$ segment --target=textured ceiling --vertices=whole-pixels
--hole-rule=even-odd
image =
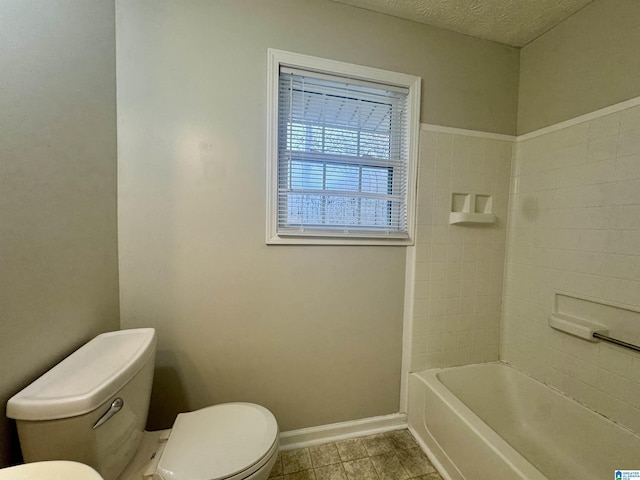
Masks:
[[[420,22],[481,38],[519,47],[525,45],[593,1],[594,0],[333,0],[338,2]]]

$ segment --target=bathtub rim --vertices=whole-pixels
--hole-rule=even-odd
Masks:
[[[434,368],[413,372],[411,375],[424,391],[419,394],[423,403],[428,391],[434,394],[474,435],[511,467],[523,465],[524,471],[519,468],[513,468],[527,479],[547,479],[544,473],[496,432],[446,386],[438,376],[444,372],[463,369],[470,371],[490,368],[507,367],[514,374],[533,381],[538,385],[546,388],[551,392],[596,417],[602,422],[613,428],[620,429],[626,435],[640,441],[640,433],[633,430],[609,418],[565,393],[513,365],[502,361],[480,363],[440,368]],[[429,457],[438,458],[438,454],[444,456],[447,462],[455,469],[453,480],[460,478],[456,474],[462,475],[458,467],[427,427],[424,421],[424,410],[418,412],[422,426],[430,440],[423,439],[421,434],[414,427],[414,422],[409,416],[408,420],[409,428],[424,450],[429,452]],[[434,452],[429,446],[429,441],[436,445],[440,452]],[[501,449],[509,456],[513,455],[513,461],[506,458]],[[449,476],[447,468],[441,469]],[[443,465],[438,460],[438,468]]]
[[[447,405],[456,417],[505,464],[524,479],[533,480],[548,480],[548,478],[477,415],[442,383],[438,377],[439,373],[450,370],[463,368],[471,370],[475,367],[484,367],[492,365],[500,367],[508,367],[526,376],[523,372],[509,364],[499,361],[440,368],[428,369],[411,373],[414,377],[419,378],[422,384],[438,397],[440,401]],[[410,427],[413,434],[419,441],[421,447],[427,451],[430,459],[436,460],[438,465],[431,461],[442,472],[446,472],[447,480],[453,479],[449,471],[438,458],[438,454],[432,451],[414,428]],[[424,424],[426,431],[441,452],[462,477],[464,476],[450,456]]]
[[[617,422],[597,411],[554,386],[515,366],[507,362],[500,360],[495,361],[474,363],[473,364],[459,365],[447,367],[440,367],[425,369],[415,372],[411,372],[411,374],[423,378],[420,374],[430,372],[435,372],[437,382],[441,385],[456,399],[466,408],[474,414],[472,410],[457,397],[437,378],[437,374],[451,370],[481,368],[493,365],[503,367],[507,367],[515,372],[540,384],[574,403],[578,406],[587,410],[598,416],[602,420],[619,428],[627,432],[627,433],[640,439],[640,432],[636,432],[625,425]]]

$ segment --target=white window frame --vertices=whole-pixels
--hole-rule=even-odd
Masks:
[[[268,49],[267,98],[267,157],[266,162],[267,184],[267,195],[266,244],[271,245],[283,244],[318,245],[386,245],[405,246],[414,244],[415,234],[415,205],[417,181],[420,97],[421,77],[394,72],[274,49]],[[324,232],[321,236],[312,234],[278,235],[278,97],[280,66],[301,69],[400,87],[408,88],[408,136],[407,195],[406,202],[407,216],[406,220],[408,236],[404,238],[365,237],[361,234],[333,236]]]

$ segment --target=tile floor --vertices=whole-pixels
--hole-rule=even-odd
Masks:
[[[442,479],[407,429],[330,443],[294,450],[280,452],[270,476],[270,480],[405,480],[409,479],[422,480],[442,480]]]

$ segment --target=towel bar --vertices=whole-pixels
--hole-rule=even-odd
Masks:
[[[640,353],[640,346],[623,341],[609,336],[594,332],[593,337],[601,340],[621,346],[635,351]]]

